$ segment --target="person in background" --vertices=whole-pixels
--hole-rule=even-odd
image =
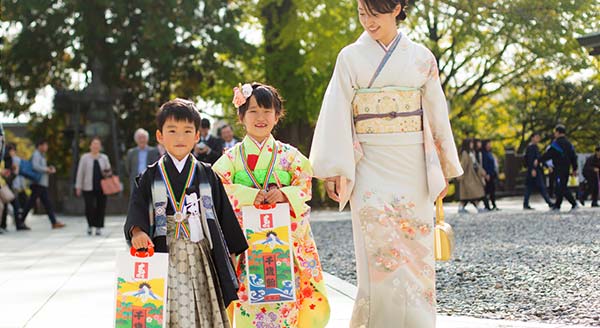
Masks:
[[[223,145],[224,151],[233,147],[238,141],[234,136],[233,128],[229,125],[225,125],[221,127],[219,131],[220,137],[223,141]]]
[[[130,187],[130,194],[133,190],[135,178],[146,170],[147,166],[157,161],[160,155],[157,149],[148,145],[149,138],[149,134],[145,129],[139,128],[134,132],[134,140],[137,146],[128,150],[125,165],[126,172],[129,177]]]
[[[223,140],[210,134],[210,121],[205,118],[201,120],[200,133],[200,142],[196,146],[194,150],[196,154],[195,157],[199,160],[206,163],[213,164],[219,159],[223,152]]]
[[[6,153],[4,159],[7,184],[15,195],[15,199],[11,203],[13,210],[13,215],[17,231],[18,230],[31,230],[22,222],[23,218],[23,207],[27,201],[26,186],[25,178],[19,175],[18,175],[21,159],[16,155],[17,146],[11,143],[6,146]],[[0,224],[0,230],[6,230],[7,224],[8,208],[5,206]]]
[[[88,225],[87,234],[92,236],[92,228],[97,236],[101,235],[101,231],[104,226],[106,203],[107,198],[104,194],[101,187],[101,182],[102,178],[110,173],[111,167],[108,155],[101,153],[102,145],[100,137],[93,137],[90,143],[90,152],[83,154],[79,162],[76,177],[75,190],[76,188],[76,196],[79,197],[83,195],[85,203],[85,213]]]
[[[57,220],[54,211],[48,192],[49,180],[49,175],[57,172],[54,166],[48,166],[45,154],[48,152],[48,142],[45,140],[41,140],[36,143],[36,149],[33,154],[31,159],[32,165],[34,170],[42,174],[41,179],[37,182],[33,182],[31,185],[31,194],[24,208],[22,220],[23,224],[25,224],[25,220],[29,212],[34,206],[38,198],[40,199],[47,213],[49,219],[51,223],[52,229],[64,228],[65,224]]]
[[[547,151],[542,155],[542,162],[551,159],[556,171],[556,201],[552,210],[560,211],[563,196],[569,201],[572,207],[571,210],[576,210],[578,206],[576,200],[568,189],[567,185],[570,174],[576,177],[577,173],[577,158],[574,146],[570,143],[566,137],[566,127],[560,124],[555,127],[554,132],[555,139],[551,144]],[[573,171],[569,171],[571,167]]]
[[[485,210],[479,207],[479,201],[483,199],[485,195],[483,180],[485,173],[483,169],[478,163],[476,159],[475,142],[473,139],[464,139],[461,149],[460,161],[464,174],[457,178],[459,185],[459,198],[461,202],[459,206],[459,213],[469,213],[465,208],[468,203],[472,203],[476,208],[479,213]]]
[[[495,189],[496,191],[496,181],[498,177],[498,167],[496,159],[492,152],[492,145],[490,140],[485,140],[482,142],[481,159],[481,164],[486,173],[485,180],[485,196],[484,200],[485,208],[489,211],[494,210],[498,210],[496,203]]]
[[[526,149],[524,158],[527,169],[526,184],[526,189],[523,202],[523,210],[534,210],[534,208],[530,206],[529,199],[531,194],[536,187],[550,208],[553,208],[554,205],[551,200],[546,189],[544,174],[542,167],[541,155],[538,146],[542,136],[538,133],[534,132],[530,138],[530,142]]]
[[[583,168],[583,174],[587,182],[587,187],[582,196],[579,202],[584,206],[586,197],[591,194],[592,200],[591,207],[598,207],[598,197],[600,185],[599,186],[600,162],[600,146],[597,146],[593,155],[587,158]]]

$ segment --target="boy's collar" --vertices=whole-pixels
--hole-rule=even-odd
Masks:
[[[181,173],[183,170],[188,159],[190,155],[191,154],[187,154],[181,161],[177,159],[171,154],[168,151],[167,153],[168,155],[172,161],[179,173]]]

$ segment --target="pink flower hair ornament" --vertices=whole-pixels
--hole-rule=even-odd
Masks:
[[[238,86],[233,88],[234,96],[232,102],[236,108],[238,108],[245,104],[247,100],[252,94],[253,89],[251,85],[247,83],[243,85],[240,83]]]

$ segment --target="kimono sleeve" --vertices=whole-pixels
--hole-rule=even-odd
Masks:
[[[230,150],[220,157],[218,161],[212,166],[213,169],[221,179],[221,181],[228,195],[235,210],[238,211],[244,206],[253,205],[257,195],[260,190],[256,188],[253,188],[238,184],[233,184],[233,177],[235,174],[234,162],[233,161],[235,148]]]
[[[306,157],[296,150],[296,154],[288,172],[291,174],[291,181],[290,186],[282,187],[280,190],[285,194],[294,213],[298,216],[305,212],[306,208],[306,202],[310,200],[311,198],[312,169],[310,163]]]
[[[350,68],[345,58],[346,53],[343,49],[338,56],[332,78],[326,90],[313,137],[310,155],[310,160],[316,177],[323,178],[342,176],[354,182],[355,176],[355,157],[353,140],[352,101],[354,93]]]
[[[150,208],[151,194],[152,172],[155,170],[149,169],[141,176],[138,183],[134,183],[134,189],[130,199],[126,221],[124,227],[124,232],[126,240],[129,242],[131,241],[131,230],[136,226],[150,236]]]
[[[228,249],[231,254],[239,255],[245,251],[248,247],[245,237],[234,212],[228,199],[228,196],[221,181],[214,171],[210,170],[209,174],[214,206]]]
[[[431,129],[434,141],[438,151],[438,155],[443,173],[446,179],[454,178],[463,174],[458,155],[450,123],[447,102],[440,83],[437,62],[433,54],[428,49],[427,52],[429,67],[429,72],[427,80],[423,87],[423,106],[424,112],[428,119]]]

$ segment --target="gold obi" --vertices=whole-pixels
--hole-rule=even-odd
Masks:
[[[414,132],[422,131],[422,121],[421,90],[417,88],[391,87],[378,88],[357,89],[352,103],[355,128],[357,134],[376,134],[391,133]]]

